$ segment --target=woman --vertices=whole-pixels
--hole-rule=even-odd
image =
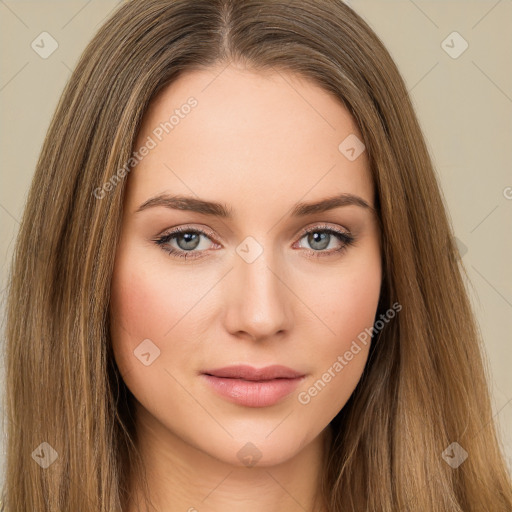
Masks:
[[[476,326],[462,279],[463,270],[432,165],[402,78],[383,45],[363,20],[341,1],[269,2],[134,0],[121,6],[88,45],[62,96],[41,153],[17,243],[8,303],[6,367],[8,434],[4,508],[10,511],[262,510],[369,511],[512,511],[512,491],[496,436]]]

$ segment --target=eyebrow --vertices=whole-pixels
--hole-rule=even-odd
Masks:
[[[140,212],[155,207],[163,207],[171,209],[190,211],[202,214],[228,219],[233,219],[233,210],[226,205],[221,203],[180,195],[175,195],[161,194],[147,200],[139,206],[135,213]],[[352,205],[358,206],[376,215],[376,210],[366,201],[362,198],[356,195],[348,193],[343,193],[316,202],[304,203],[298,203],[293,206],[291,213],[291,217],[301,217],[324,212],[340,207]]]

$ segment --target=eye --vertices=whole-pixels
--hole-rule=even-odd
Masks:
[[[152,241],[173,257],[196,259],[204,257],[208,247],[201,247],[201,238],[203,237],[211,241],[212,237],[212,233],[196,228],[193,229],[186,227],[179,227],[168,233]],[[315,226],[303,232],[301,237],[298,242],[305,238],[312,249],[305,251],[310,254],[306,257],[318,257],[329,256],[335,254],[339,254],[345,250],[355,242],[355,237],[349,233],[324,225],[320,226]],[[338,247],[327,251],[332,242],[338,242]],[[300,243],[299,248],[304,248]]]
[[[302,235],[299,241],[305,238],[307,239],[307,244],[313,249],[309,252],[311,258],[329,256],[335,254],[339,254],[355,243],[355,237],[349,233],[324,225],[307,229]],[[338,247],[330,250],[329,252],[324,250],[332,244],[330,243],[338,241]]]
[[[201,244],[201,237],[210,238],[210,234],[202,230],[184,227],[180,227],[175,229],[171,232],[160,237],[154,240],[155,243],[161,247],[164,251],[173,256],[184,258],[198,258],[203,256],[197,253],[206,251],[205,250],[204,246],[201,251],[195,251]],[[173,247],[170,243],[175,240],[177,247]]]

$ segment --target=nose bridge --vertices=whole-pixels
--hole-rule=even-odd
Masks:
[[[291,317],[289,306],[289,295],[282,281],[281,272],[278,261],[274,258],[271,250],[263,248],[262,244],[257,244],[252,240],[245,240],[237,249],[237,254],[234,261],[234,267],[228,287],[228,297],[227,327],[232,334],[242,331],[257,339],[267,337],[288,328]]]

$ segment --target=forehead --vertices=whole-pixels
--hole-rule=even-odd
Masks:
[[[151,196],[164,192],[192,195],[232,204],[235,211],[251,204],[263,211],[272,203],[280,202],[285,206],[301,200],[311,200],[344,192],[357,194],[372,204],[373,190],[365,151],[354,160],[349,160],[339,147],[348,136],[363,139],[352,116],[337,98],[311,81],[285,71],[259,73],[230,66],[185,72],[154,98],[146,112],[134,147],[135,151],[145,145],[152,147],[129,175],[129,200],[133,209]]]

